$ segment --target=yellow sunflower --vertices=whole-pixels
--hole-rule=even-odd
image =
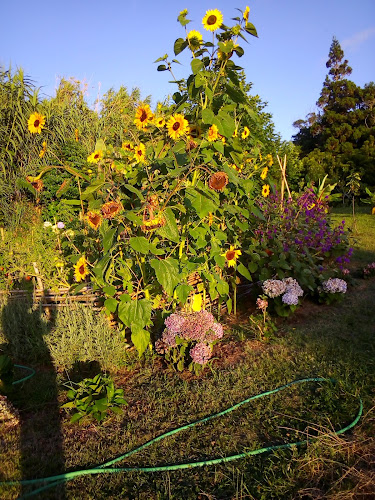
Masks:
[[[95,164],[99,162],[102,157],[103,159],[103,151],[101,150],[97,150],[92,153],[92,154],[88,156],[87,161],[89,163],[93,163]]]
[[[130,151],[130,152],[134,151],[134,146],[132,142],[126,141],[122,143],[122,149],[124,149],[126,151]]]
[[[145,145],[142,143],[141,143],[134,148],[134,159],[135,159],[137,163],[144,163],[146,162],[146,158],[145,154],[146,150]]]
[[[192,49],[198,49],[203,42],[203,40],[202,36],[200,32],[195,30],[192,30],[188,32],[187,38]]]
[[[266,198],[266,196],[267,198],[270,192],[270,187],[267,183],[266,185],[263,185],[262,190],[262,196]]]
[[[267,176],[268,172],[268,167],[267,167],[263,168],[263,169],[260,176],[263,181]]]
[[[268,166],[272,166],[273,164],[273,159],[271,154],[267,154],[266,158],[268,162]]]
[[[223,22],[223,16],[222,14],[219,10],[215,9],[214,10],[210,10],[206,11],[206,13],[202,21],[204,28],[209,31],[215,31],[220,28]]]
[[[222,257],[223,255],[226,259],[228,267],[233,267],[236,265],[236,261],[238,257],[242,254],[241,250],[235,250],[235,247],[231,245],[229,250],[228,250],[223,254],[221,254]]]
[[[250,9],[249,6],[246,6],[245,11],[243,13],[243,18],[246,22],[247,23],[248,21]]]
[[[84,255],[80,257],[80,258],[74,267],[74,275],[76,282],[79,282],[85,279],[85,277],[89,274],[88,265],[85,257]]]
[[[209,128],[208,133],[208,140],[209,142],[213,142],[218,139],[219,134],[218,133],[218,127],[214,124]]]
[[[155,117],[154,122],[155,126],[159,128],[163,128],[165,125],[165,121],[164,117],[160,116],[156,118]]]
[[[139,106],[136,112],[134,123],[139,130],[142,130],[146,128],[148,124],[152,121],[153,115],[149,105],[145,104],[147,105],[143,105]]]
[[[175,140],[189,131],[189,124],[182,114],[175,114],[169,118],[167,125],[168,134],[171,138]]]
[[[35,113],[32,113],[28,120],[28,129],[30,133],[38,133],[40,134],[45,124],[45,116],[44,116],[37,112],[33,112]]]
[[[242,139],[246,139],[250,134],[250,131],[248,127],[246,126],[245,126],[243,131],[241,135]]]
[[[42,146],[42,148],[40,152],[39,153],[39,158],[43,158],[47,150],[47,145],[46,141],[43,141]]]
[[[86,216],[87,223],[88,223],[90,227],[91,227],[95,230],[97,230],[100,226],[102,222],[102,218],[100,214],[96,212],[88,212]]]

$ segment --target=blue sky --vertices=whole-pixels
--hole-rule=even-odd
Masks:
[[[222,11],[225,24],[231,25],[231,18],[238,14],[235,8],[250,7],[250,21],[256,26],[260,38],[248,37],[249,44],[242,44],[246,54],[237,62],[245,69],[248,81],[253,83],[252,93],[257,94],[269,104],[265,110],[272,114],[276,130],[287,141],[296,132],[291,123],[314,110],[327,70],[325,66],[333,35],[338,39],[353,70],[350,78],[360,86],[375,80],[375,0],[254,0],[242,3],[219,0],[158,0],[109,0],[105,2],[95,0],[33,1],[18,0],[3,2],[0,8],[2,23],[0,34],[0,65],[23,68],[45,94],[52,95],[60,77],[74,77],[88,83],[88,98],[91,103],[111,87],[118,89],[122,84],[130,90],[138,86],[143,97],[151,95],[154,103],[175,91],[175,85],[169,83],[169,72],[158,73],[154,61],[167,52],[172,58],[174,39],[184,36],[184,30],[176,20],[180,11],[187,7],[192,23],[187,26],[208,35],[203,29],[201,22],[206,10],[216,8]],[[176,70],[176,78],[189,76],[189,59],[181,54],[181,65]]]

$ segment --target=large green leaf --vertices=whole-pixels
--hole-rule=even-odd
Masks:
[[[186,189],[185,204],[190,205],[194,208],[197,214],[200,218],[204,218],[211,212],[215,212],[219,205],[213,201],[204,191],[203,189],[198,190],[196,189]]]
[[[150,247],[148,240],[143,236],[139,236],[141,237],[133,237],[129,239],[129,244],[134,251],[144,254],[148,254]]]
[[[139,357],[143,354],[150,342],[150,332],[134,324],[131,329],[131,339],[138,352],[139,356]]]
[[[178,261],[169,256],[167,259],[161,260],[155,259],[151,259],[150,262],[151,267],[155,270],[156,276],[158,281],[169,296],[173,296],[173,292],[175,288],[179,283],[181,279],[180,273],[179,272]]]
[[[176,220],[172,208],[167,208],[163,213],[165,220],[165,225],[157,231],[159,235],[172,241],[176,243],[180,241],[178,228]]]
[[[111,228],[107,230],[103,237],[103,248],[104,252],[108,252],[110,249],[112,247],[114,238],[117,228]]]
[[[202,119],[205,124],[212,124],[215,117],[215,116],[212,110],[207,108],[202,110]]]
[[[119,319],[123,322],[125,326],[131,328],[136,324],[139,328],[143,328],[148,325],[151,321],[151,302],[146,299],[140,299],[138,300],[133,300],[129,302],[120,302],[118,308],[118,313]]]

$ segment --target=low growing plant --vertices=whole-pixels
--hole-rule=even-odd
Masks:
[[[122,413],[121,405],[126,405],[127,403],[123,396],[123,389],[116,389],[113,380],[109,377],[102,374],[98,374],[92,379],[86,378],[79,383],[69,382],[67,396],[70,401],[61,406],[62,408],[74,410],[70,422],[76,422],[87,416],[93,417],[99,422],[103,420],[108,414],[110,410],[117,414]]]
[[[276,326],[267,310],[269,305],[266,294],[257,298],[256,304],[261,313],[255,314],[250,315],[249,319],[251,328],[255,333],[257,338],[262,341],[268,341],[272,339],[277,331],[277,326]]]
[[[319,298],[319,302],[329,304],[342,300],[347,290],[347,285],[346,281],[338,278],[330,278],[323,282],[321,287],[318,287]]]
[[[14,365],[11,359],[8,355],[2,354],[4,355],[0,355],[0,394],[5,394],[8,392],[12,385],[14,377]]]
[[[300,299],[303,295],[303,291],[298,282],[293,278],[289,277],[281,280],[275,279],[269,279],[263,282],[262,287],[265,296],[273,300],[272,305],[277,314],[282,317],[287,317],[296,310],[300,303]]]

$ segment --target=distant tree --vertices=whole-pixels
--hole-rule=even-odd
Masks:
[[[319,109],[318,113],[312,113],[303,120],[297,120],[293,125],[300,130],[293,138],[294,142],[300,149],[306,176],[310,180],[316,181],[328,173],[330,182],[336,182],[340,185],[345,186],[344,180],[354,171],[359,172],[364,184],[375,185],[375,117],[374,113],[375,93],[375,86],[373,81],[362,88],[346,78],[353,72],[348,64],[348,60],[344,59],[344,53],[337,39],[333,38],[326,65],[329,70],[324,82],[320,96],[316,104]]]

